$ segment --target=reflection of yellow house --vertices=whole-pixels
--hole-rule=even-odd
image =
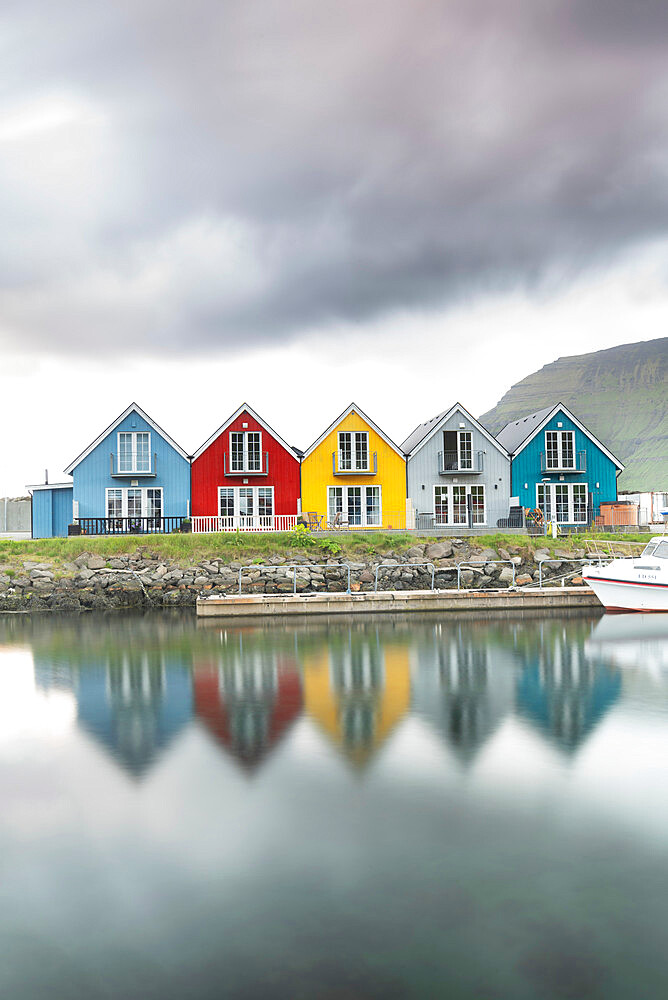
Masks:
[[[406,528],[406,465],[403,453],[355,404],[351,404],[304,453],[301,468],[302,511],[318,513],[325,523],[354,527]]]
[[[303,681],[304,707],[307,712],[356,766],[363,767],[383,743],[410,707],[410,673],[408,648],[388,645],[381,649],[375,643],[357,642],[341,648],[323,648],[305,656],[303,662],[304,672]]]

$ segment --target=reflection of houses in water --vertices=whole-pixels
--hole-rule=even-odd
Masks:
[[[514,707],[514,660],[503,648],[481,643],[481,636],[458,625],[453,628],[438,623],[433,629],[433,642],[421,643],[416,649],[412,703],[413,709],[429,722],[445,740],[449,747],[462,762],[469,762]]]
[[[111,751],[114,758],[129,772],[136,776],[144,774],[192,716],[192,691],[190,674],[181,658],[162,655],[158,652],[134,651],[130,649],[104,657],[89,657],[72,669],[70,682],[78,704],[77,718],[80,725]],[[62,667],[54,678],[51,661],[36,666],[37,681],[43,686],[51,686],[54,680],[62,686]]]
[[[622,679],[617,671],[588,661],[585,657],[583,642],[560,631],[544,637],[538,655],[538,661],[524,668],[518,680],[517,693],[517,710],[554,739],[564,750],[576,750],[620,696]]]
[[[193,679],[195,711],[216,739],[241,763],[249,769],[256,767],[275,747],[302,710],[301,678],[294,657],[267,649],[244,649],[242,643],[239,648],[224,649],[218,658],[196,659]]]
[[[396,725],[410,707],[410,675],[408,651],[405,647],[386,643],[382,646],[373,638],[351,635],[349,643],[326,645],[303,656],[305,709],[356,766],[363,766],[386,740]]]

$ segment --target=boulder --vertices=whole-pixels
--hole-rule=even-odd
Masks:
[[[533,556],[534,562],[537,563],[550,558],[550,552],[545,549],[538,549],[534,551]]]
[[[519,586],[525,586],[533,583],[533,579],[531,575],[524,573],[526,574],[521,574],[516,577],[516,584]]]
[[[422,559],[424,555],[425,546],[421,545],[413,546],[406,551],[407,558],[412,559]]]
[[[55,596],[51,603],[51,607],[53,611],[68,612],[79,612],[81,609],[81,605],[79,599],[74,595],[66,593],[62,593]]]
[[[424,553],[425,558],[432,561],[436,559],[446,558],[452,555],[453,549],[451,541],[445,541],[443,542],[433,543],[426,546]]]
[[[509,566],[503,566],[499,574],[498,579],[499,584],[503,586],[511,586],[513,582],[513,569]]]
[[[87,561],[87,565],[88,569],[93,570],[102,569],[106,567],[106,560],[102,557],[96,554],[89,556]]]

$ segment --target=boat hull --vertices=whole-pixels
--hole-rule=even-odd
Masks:
[[[615,578],[611,576],[605,577],[598,571],[594,574],[587,573],[588,566],[583,573],[583,578],[607,610],[616,611],[668,612],[668,584]]]

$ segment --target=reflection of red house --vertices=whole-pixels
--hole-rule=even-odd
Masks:
[[[195,664],[193,679],[195,713],[204,723],[213,736],[246,768],[253,769],[273,750],[302,711],[302,682],[293,660],[282,660],[278,657],[261,664],[240,660],[229,662],[206,661]]]
[[[300,491],[300,465],[296,452],[247,405],[243,404],[195,453],[192,464],[192,514],[196,516],[261,519],[281,515],[296,515]],[[281,524],[280,527],[292,528],[292,523]],[[253,526],[242,521],[240,526]]]

